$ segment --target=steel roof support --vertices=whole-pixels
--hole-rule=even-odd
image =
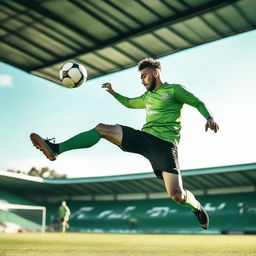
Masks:
[[[242,184],[237,181],[236,180],[231,173],[223,173],[222,176],[226,178],[225,179],[229,181],[232,185],[237,186],[241,185]]]
[[[220,185],[220,186],[224,187],[228,187],[230,186],[230,182],[227,182],[223,176],[220,176],[223,174],[212,174],[214,175],[210,175],[213,177],[214,177],[214,178]]]
[[[232,31],[235,31],[235,28],[227,21],[223,19],[225,18],[223,18],[215,11],[212,13],[226,26]]]
[[[123,26],[130,30],[131,29],[131,25],[130,27],[127,23],[124,22],[120,19],[116,17],[105,9],[101,8],[100,6],[95,4],[94,0],[92,1],[88,1],[90,6],[92,6],[96,9],[102,11],[100,12],[104,12],[104,14],[113,20],[114,20],[118,23],[119,23]]]
[[[103,70],[98,67],[90,62],[91,63],[84,61],[86,60],[82,60],[81,58],[77,58],[75,59],[79,61],[78,62],[82,64],[82,63],[87,67],[91,68],[99,72],[105,73],[104,72],[106,71],[104,70]]]
[[[199,20],[200,18],[210,29],[220,37],[222,37],[225,35],[222,33],[215,27],[203,17],[201,16],[199,16]]]
[[[25,55],[26,55],[31,58],[35,59],[35,60],[40,62],[43,63],[46,61],[40,57],[37,56],[27,50],[26,50],[22,48],[18,45],[14,45],[13,43],[5,41],[2,41],[1,43],[9,46]],[[28,69],[27,71],[29,71]]]
[[[62,25],[64,25],[74,32],[85,37],[90,41],[94,42],[95,43],[100,41],[97,38],[90,34],[86,32],[71,24],[64,19],[58,16],[57,16],[52,12],[37,4],[33,1],[27,0],[19,0],[19,2],[18,3],[28,8],[31,8],[40,14]]]
[[[75,0],[69,0],[69,2],[76,6],[94,18],[98,21],[99,21],[106,26],[118,34],[122,33],[123,31],[113,25],[112,23],[108,22],[109,21],[105,19],[101,16],[96,13],[92,11],[88,8],[77,1]]]
[[[188,177],[183,177],[183,183],[186,185],[187,182],[189,186],[190,184],[193,188],[193,189],[197,190],[195,189],[205,189],[203,188],[202,188],[201,184],[200,184],[193,179],[194,178]],[[185,188],[186,190],[186,187]]]
[[[63,40],[57,37],[53,34],[43,29],[36,26],[35,22],[36,20],[34,19],[33,21],[29,22],[24,21],[24,20],[18,17],[20,16],[16,14],[14,15],[13,15],[15,19],[19,21],[19,22],[24,24],[24,26],[19,28],[19,32],[20,31],[24,28],[32,28],[37,31],[41,33],[47,37],[54,40],[58,43],[65,46],[66,47],[73,50],[74,51],[78,50],[78,48],[76,48],[68,42],[70,41],[68,40]],[[2,24],[7,21],[3,20],[5,21],[1,21]],[[30,16],[28,15],[30,14],[26,13],[27,16]],[[40,24],[42,23],[38,23],[38,25]],[[9,18],[5,19],[8,20],[8,19]],[[33,20],[32,16],[31,17]],[[49,27],[48,25],[47,27]]]
[[[225,1],[219,0],[214,0],[202,5],[194,8],[191,10],[187,10],[183,12],[178,13],[172,17],[164,18],[161,20],[148,25],[145,25],[137,29],[132,30],[116,37],[110,39],[103,42],[97,42],[95,46],[80,50],[74,54],[69,55],[54,61],[45,63],[46,64],[35,67],[34,69],[39,69],[56,64],[57,63],[62,62],[68,59],[76,58],[77,56],[98,50],[107,46],[111,46],[119,42],[126,40],[126,41],[135,36],[138,36],[142,34],[145,34],[152,31],[152,30],[168,26],[184,20],[190,18],[200,15],[208,11],[215,10],[219,8],[235,2],[239,0],[229,0]],[[59,22],[63,20],[58,18],[54,15],[43,10],[37,7],[36,10],[45,15],[49,14],[50,18],[54,19]],[[30,1],[26,0],[20,0],[25,6],[29,6]],[[116,7],[113,2],[105,1],[110,5]],[[62,23],[68,26],[70,25],[66,22]],[[150,53],[147,54],[151,55]]]
[[[219,185],[217,181],[215,180],[214,179],[214,175],[202,175],[204,176],[200,176],[205,180],[210,184],[211,184],[213,188],[218,187],[219,187]]]
[[[21,39],[29,44],[33,46],[44,53],[44,52],[56,58],[57,58],[60,56],[55,53],[57,52],[52,50],[48,48],[47,48],[42,45],[40,45],[37,43],[33,41],[19,33],[15,31],[12,31],[12,30],[5,27],[0,28],[8,32],[9,33],[5,35],[0,37],[0,40],[5,42],[7,41],[4,41],[5,38],[11,35],[13,35]],[[18,41],[17,42],[18,44]]]
[[[87,13],[88,13],[93,17],[99,21],[100,21],[106,26],[107,26],[118,34],[124,33],[123,32],[123,31],[112,25],[113,24],[107,21],[108,20],[101,18],[103,17],[99,15],[83,5],[77,1],[75,0],[70,0],[68,1],[77,6],[83,10]],[[122,68],[122,66],[118,63],[112,59],[106,57],[99,53],[95,52],[93,53],[101,58],[117,66],[118,68]],[[118,51],[122,53],[123,51],[118,50]],[[124,54],[128,57],[127,53]],[[117,51],[117,47],[115,47],[115,48]]]
[[[256,185],[256,180],[252,177],[246,173],[242,172],[239,172],[239,176],[240,174],[249,184]]]
[[[251,27],[256,28],[256,24],[255,24],[251,21],[249,17],[247,17],[241,9],[241,8],[238,7],[237,3],[235,3],[232,5],[235,9],[240,15]]]
[[[67,41],[74,42],[81,47],[85,48],[84,47],[84,44],[83,44],[67,34],[63,33],[62,31],[58,31],[47,23],[42,19],[40,19],[34,15],[30,13],[28,9],[26,11],[22,12],[19,11],[19,9],[13,6],[12,7],[8,1],[7,1],[3,4],[8,8],[13,11],[17,12],[17,16],[13,16],[17,19],[21,21],[22,20],[18,17],[20,14],[24,14],[34,20],[30,23],[23,21],[22,22],[31,27],[35,27],[38,31],[38,27],[36,27],[35,26],[35,20],[38,24],[42,24],[48,28],[49,28],[55,32],[53,33],[56,33],[68,39],[69,40],[64,40],[64,41],[58,38],[52,34],[50,34],[47,32],[43,30],[42,33],[49,35],[50,38],[53,38],[58,42],[65,44],[69,47],[69,48],[74,47],[67,43],[69,42]],[[76,48],[75,50],[77,50]],[[0,1],[1,3],[1,0]],[[39,30],[40,32],[40,29]]]
[[[121,180],[121,182],[119,181],[113,181],[109,183],[111,184],[112,188],[113,186],[117,188],[118,189],[118,193],[122,193],[122,191],[125,192],[129,192],[127,193],[131,192],[130,189],[125,186]]]
[[[90,189],[85,182],[84,184],[82,183],[78,184],[75,185],[78,187],[79,187],[83,194],[84,195],[90,195],[95,193],[95,191]]]
[[[180,11],[172,5],[170,1],[166,0],[162,0],[162,3],[166,5],[169,9],[175,13],[179,13]]]

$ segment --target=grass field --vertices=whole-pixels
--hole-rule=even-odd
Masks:
[[[57,233],[34,234],[28,233],[18,234],[0,234],[0,256],[43,256],[57,256],[61,255],[70,256],[129,256],[164,256],[162,255],[188,256],[192,255],[199,256],[221,256],[219,255],[232,256],[256,256],[256,236],[250,235],[160,235],[126,234],[103,234],[69,233],[65,234]]]

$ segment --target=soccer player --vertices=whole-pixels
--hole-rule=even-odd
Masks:
[[[59,217],[62,230],[62,233],[65,233],[66,232],[66,228],[70,227],[69,226],[68,222],[70,214],[70,210],[67,205],[66,202],[67,201],[62,201],[60,208],[59,206],[58,215]]]
[[[61,143],[57,144],[51,143],[48,139],[44,139],[37,134],[33,133],[30,135],[33,145],[43,152],[48,159],[52,161],[56,159],[58,155],[66,151],[81,148],[88,148],[96,144],[102,138],[103,138],[118,146],[124,151],[140,154],[149,160],[156,176],[164,180],[165,187],[171,199],[182,205],[189,207],[196,216],[202,228],[207,230],[209,223],[209,218],[206,212],[190,191],[184,189],[182,183],[178,160],[178,151],[177,146],[180,140],[181,120],[181,110],[184,104],[190,105],[196,108],[206,119],[205,130],[211,129],[216,133],[219,128],[212,115],[207,109],[205,104],[181,85],[164,82],[161,76],[161,67],[159,62],[151,58],[145,58],[138,63],[141,81],[147,91],[139,97],[129,98],[121,95],[114,91],[110,83],[104,83],[102,87],[115,97],[120,103],[129,108],[140,109],[145,109],[147,115],[146,122],[141,130],[136,130],[127,126],[117,125],[109,125],[100,123],[94,128],[79,134]]]

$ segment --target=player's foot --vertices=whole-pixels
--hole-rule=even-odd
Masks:
[[[209,217],[208,215],[201,205],[200,206],[199,210],[193,211],[193,212],[196,216],[198,220],[198,221],[203,229],[207,229],[209,225]]]
[[[44,139],[37,134],[35,133],[31,133],[30,136],[30,138],[34,146],[41,151],[42,151],[47,158],[52,161],[56,160],[58,153],[54,147],[56,147],[56,144],[52,143],[51,143],[49,139]]]

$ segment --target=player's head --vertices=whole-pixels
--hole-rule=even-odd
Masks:
[[[141,75],[141,81],[145,88],[149,91],[153,91],[155,88],[156,87],[157,79],[160,79],[160,71],[161,69],[160,62],[157,61],[151,58],[144,58],[146,59],[142,59],[138,64],[138,70],[140,71]]]
[[[66,201],[63,200],[61,204],[62,206],[66,206]]]

